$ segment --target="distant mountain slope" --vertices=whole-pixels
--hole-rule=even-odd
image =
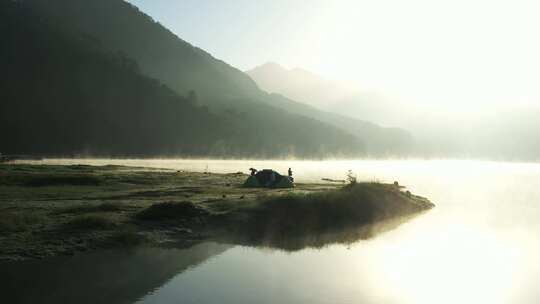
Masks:
[[[282,157],[292,155],[301,157],[346,156],[360,155],[364,149],[355,137],[318,121],[275,109],[269,117],[230,110],[218,115],[194,104],[194,97],[182,97],[156,80],[141,74],[136,62],[124,55],[107,52],[95,38],[85,35],[61,23],[54,22],[28,9],[24,1],[0,0],[0,11],[2,44],[0,48],[0,63],[6,76],[0,84],[0,129],[2,136],[0,148],[1,153],[15,153],[49,155],[69,155],[73,154],[106,155],[175,156],[180,155],[234,157]]]
[[[300,143],[313,147],[312,141],[320,141],[320,146],[327,146],[322,150],[345,151],[350,154],[356,148],[356,155],[404,155],[410,148],[405,143],[410,140],[410,136],[398,135],[394,131],[369,124],[372,128],[364,129],[365,123],[352,121],[344,122],[330,114],[308,106],[304,106],[289,99],[271,95],[259,89],[253,80],[247,75],[182,40],[133,6],[121,0],[20,0],[30,5],[41,15],[50,17],[63,26],[75,28],[98,41],[101,47],[111,52],[121,52],[138,63],[142,73],[157,78],[182,96],[193,89],[198,97],[198,103],[208,105],[211,112],[226,115],[233,113],[243,113],[241,117],[231,118],[232,122],[256,137],[253,125],[266,126],[258,136],[265,146],[269,142],[286,151],[292,145],[288,142],[281,143],[264,137],[270,133],[276,137],[277,131],[269,128],[288,129],[289,136],[300,140],[294,149],[300,148]],[[345,144],[340,148],[329,148],[333,143],[326,144],[330,139],[319,136],[331,131],[339,138],[346,139],[349,133],[355,137],[349,138],[350,144]],[[309,126],[313,131],[301,133],[305,136],[299,137],[300,129]],[[329,131],[330,126],[341,129]]]
[[[415,150],[415,139],[405,130],[398,128],[384,128],[372,123],[351,118],[343,115],[322,111],[306,104],[293,101],[279,94],[271,94],[268,100],[275,105],[288,110],[290,112],[305,115],[347,131],[352,134],[361,139],[364,144],[366,155],[370,157],[397,157],[411,155]]]
[[[350,97],[353,93],[353,91],[345,88],[337,83],[323,78],[313,73],[303,69],[298,68],[292,69],[287,69],[277,63],[269,62],[246,72],[258,85],[262,89],[270,93],[275,93],[283,95],[291,99],[317,107],[321,109],[326,109],[332,106],[337,100],[341,100]]]
[[[415,143],[414,139],[407,131],[397,128],[383,128],[373,123],[351,118],[355,106],[346,105],[341,111],[329,111],[339,106],[338,102],[344,103],[348,101],[354,102],[357,97],[356,93],[335,82],[328,80],[306,70],[300,69],[293,69],[289,70],[276,63],[267,63],[246,72],[261,88],[271,93],[269,99],[271,104],[288,110],[293,113],[299,113],[338,127],[344,129],[362,139],[366,146],[366,152],[371,156],[397,156],[408,155],[413,152]],[[347,115],[335,113],[346,113]]]
[[[357,89],[350,88],[339,82],[327,79],[312,72],[299,68],[291,69],[287,69],[276,63],[267,63],[245,72],[258,84],[261,89],[269,92],[280,94],[294,100],[314,106],[322,110],[331,112],[359,119],[373,121],[385,125],[402,125],[403,122],[401,108],[395,101],[390,101],[374,92],[361,91]]]

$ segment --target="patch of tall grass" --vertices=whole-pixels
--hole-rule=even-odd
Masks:
[[[292,194],[268,198],[253,208],[243,211],[248,215],[244,224],[239,227],[238,231],[252,239],[265,240],[277,240],[287,238],[304,238],[317,237],[323,234],[334,233],[377,223],[383,220],[405,216],[434,207],[429,201],[419,197],[409,197],[393,185],[374,183],[352,183],[340,189],[308,194]]]

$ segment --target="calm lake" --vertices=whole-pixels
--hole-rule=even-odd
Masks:
[[[249,168],[272,168],[284,173],[291,166],[297,182],[319,182],[323,178],[344,179],[348,169],[353,170],[361,181],[399,182],[413,193],[427,197],[436,204],[436,208],[374,238],[349,245],[331,245],[321,249],[306,249],[293,252],[211,243],[205,243],[183,249],[143,249],[127,251],[105,251],[41,261],[0,264],[2,296],[11,303],[319,303],[539,303],[540,261],[540,164],[469,161],[247,161],[195,160],[57,160],[51,159],[33,163],[58,164],[123,165],[225,173],[242,171],[247,173]]]

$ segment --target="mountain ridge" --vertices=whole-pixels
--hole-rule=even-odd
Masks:
[[[28,4],[39,14],[53,19],[60,24],[74,28],[99,41],[102,48],[110,52],[119,52],[137,62],[142,73],[160,81],[172,89],[178,94],[184,96],[192,91],[196,93],[197,104],[207,106],[211,112],[221,115],[230,115],[230,113],[244,113],[244,117],[230,116],[229,121],[255,136],[258,131],[251,130],[245,125],[275,125],[278,119],[284,126],[298,126],[288,132],[295,132],[299,125],[286,119],[305,122],[313,128],[318,120],[321,124],[318,128],[336,128],[345,134],[349,134],[357,138],[350,140],[353,146],[357,146],[356,141],[361,142],[363,147],[371,147],[367,151],[363,148],[356,155],[385,155],[389,153],[399,155],[406,154],[408,149],[401,149],[402,145],[378,147],[379,137],[385,137],[387,142],[392,142],[395,134],[386,134],[384,128],[377,128],[375,133],[371,129],[358,131],[323,112],[300,105],[292,100],[271,95],[259,89],[258,85],[246,74],[186,42],[131,4],[121,0],[97,0],[93,1],[71,0],[19,0]],[[313,134],[304,134],[312,140],[316,140]],[[409,140],[407,136],[399,141]],[[281,111],[291,112],[292,116]],[[250,120],[243,124],[241,120]],[[94,16],[100,16],[99,21]],[[359,126],[364,124],[358,121]]]
[[[304,68],[287,69],[276,63],[267,63],[246,71],[262,90],[283,95],[287,97],[316,107],[324,111],[335,113],[360,120],[374,121],[382,125],[401,126],[403,122],[401,118],[400,105],[394,101],[388,100],[376,92],[362,91],[351,87],[338,81],[328,79]]]
[[[250,76],[261,89],[273,93],[279,93],[293,100],[311,105],[324,110],[329,109],[336,100],[347,98],[354,94],[353,90],[346,88],[335,81],[329,80],[315,73],[303,68],[298,67],[292,68],[286,68],[279,64],[274,62],[268,62],[244,72]]]
[[[257,112],[251,117],[237,111],[213,113],[206,107],[197,104],[196,95],[180,95],[159,81],[142,73],[137,62],[122,53],[103,49],[99,41],[53,18],[37,14],[26,5],[26,1],[2,1],[0,13],[3,22],[0,28],[4,43],[0,48],[0,62],[9,78],[0,84],[0,126],[3,136],[0,146],[1,153],[53,156],[83,155],[94,156],[198,156],[225,157],[280,158],[291,156],[315,158],[333,155],[349,157],[363,154],[363,146],[354,137],[336,128],[311,119],[276,110],[268,118]]]

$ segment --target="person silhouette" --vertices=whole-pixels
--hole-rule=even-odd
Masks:
[[[294,178],[292,177],[293,173],[291,168],[289,168],[288,171],[288,176],[291,181],[294,181]]]

